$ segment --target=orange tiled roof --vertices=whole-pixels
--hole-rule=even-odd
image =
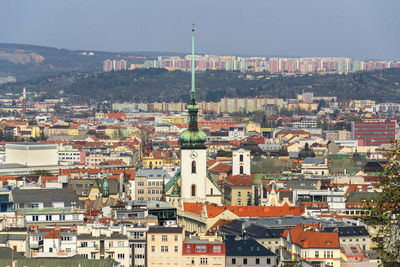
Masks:
[[[252,185],[253,181],[254,175],[236,175],[232,176],[229,176],[225,182],[225,184],[226,184],[232,187],[248,187]]]
[[[230,173],[232,170],[232,166],[227,164],[220,163],[210,168],[209,171],[219,173]]]
[[[304,208],[296,206],[289,206],[286,204],[280,207],[274,207],[252,206],[218,206],[209,204],[195,203],[190,203],[184,202],[184,211],[198,215],[202,215],[203,208],[206,208],[208,218],[213,218],[217,216],[226,210],[228,210],[233,213],[239,217],[279,217],[288,215],[299,216],[303,215],[305,211]]]
[[[323,248],[338,249],[340,248],[339,241],[339,237],[337,232],[330,233],[311,230],[313,227],[309,227],[300,224],[291,229],[284,231],[282,235],[286,238],[290,234],[290,239],[292,243],[296,244],[303,248]]]

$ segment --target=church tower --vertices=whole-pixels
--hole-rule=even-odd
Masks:
[[[196,102],[195,72],[194,45],[195,38],[193,27],[192,32],[192,44],[191,67],[191,83],[190,100],[187,107],[189,115],[188,118],[188,128],[181,133],[179,139],[181,151],[181,165],[180,169],[170,181],[165,185],[164,192],[166,200],[176,207],[179,201],[188,202],[198,202],[202,203],[207,202],[221,204],[222,195],[219,187],[211,177],[208,172],[207,167],[207,150],[205,144],[207,137],[205,133],[198,127],[198,115],[199,107]]]

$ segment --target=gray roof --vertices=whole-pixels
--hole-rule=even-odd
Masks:
[[[14,241],[18,240],[22,241],[27,239],[27,234],[5,234],[1,233],[0,236],[0,244],[4,244],[8,242],[7,241],[11,240]]]
[[[325,163],[325,159],[323,158],[313,158],[307,157],[309,158],[305,158],[302,163],[303,164],[323,164]]]
[[[312,179],[295,179],[291,180],[288,180],[287,183],[287,188],[290,189],[309,189],[311,190],[316,188],[316,183],[317,185],[318,180]]]
[[[229,239],[225,241],[226,249],[226,256],[245,256],[249,257],[256,256],[260,257],[261,256],[276,256],[276,255],[259,243],[253,239],[237,240],[235,240]]]
[[[81,202],[78,197],[73,190],[69,189],[24,189],[16,188],[12,190],[12,198],[14,203],[19,204],[25,204],[29,205],[33,202],[41,202],[46,203],[59,202],[63,202],[65,207],[72,207],[71,203],[75,201],[77,207],[81,206]]]
[[[346,202],[354,202],[358,203],[359,202],[372,201],[377,199],[380,195],[378,192],[351,192],[348,197],[347,196]]]
[[[153,226],[149,227],[148,233],[182,233],[183,229],[182,227],[172,227],[156,226]]]
[[[164,170],[160,169],[138,169],[135,175],[137,177],[157,178],[162,178],[169,179],[173,178]]]
[[[0,247],[0,266],[12,266],[11,259],[17,260],[17,266],[42,267],[52,267],[56,266],[61,267],[70,267],[74,266],[89,267],[112,267],[116,265],[116,263],[113,259],[109,258],[105,259],[89,260],[77,255],[72,257],[66,258],[27,258],[20,253],[14,252],[9,248]]]
[[[282,217],[276,217],[254,218],[245,218],[237,219],[225,225],[220,227],[221,231],[226,232],[233,233],[241,233],[243,224],[247,227],[251,225],[257,225],[265,228],[272,229],[284,229],[291,228],[298,224],[321,224],[325,227],[336,227],[343,226],[347,225],[343,222],[338,221],[334,219],[321,219],[309,217],[301,216],[284,216]]]
[[[71,179],[69,180],[68,181],[68,188],[69,188],[75,191],[75,193],[79,196],[87,196],[91,188],[97,188],[101,190],[104,180],[105,179]],[[109,189],[109,193],[112,195],[118,194],[119,190],[119,181],[116,179],[108,179]],[[83,193],[86,192],[86,194]]]
[[[365,226],[342,226],[340,227],[326,227],[324,228],[324,232],[338,232],[339,237],[352,237],[365,236],[369,236],[369,234]]]

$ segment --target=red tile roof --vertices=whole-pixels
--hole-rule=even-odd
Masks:
[[[230,186],[233,187],[248,187],[252,185],[253,181],[254,175],[236,175],[232,176],[229,176],[225,182],[225,184]]]
[[[304,208],[296,206],[290,206],[286,205],[279,207],[249,206],[218,206],[209,204],[195,203],[190,203],[184,202],[184,211],[198,215],[202,215],[203,207],[207,208],[206,209],[208,218],[213,218],[217,216],[226,210],[228,210],[233,213],[239,217],[279,217],[288,215],[299,216],[303,215],[305,211]]]
[[[339,241],[339,237],[337,232],[330,233],[317,231],[311,227],[300,224],[291,229],[284,231],[282,235],[286,238],[290,235],[291,242],[303,248],[320,248],[339,249],[340,247]]]

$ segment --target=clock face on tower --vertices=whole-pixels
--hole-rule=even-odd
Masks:
[[[197,152],[193,151],[192,151],[190,155],[191,158],[194,159],[198,156]]]

